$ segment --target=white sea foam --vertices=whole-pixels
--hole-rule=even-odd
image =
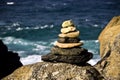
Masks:
[[[96,43],[100,42],[98,41],[100,40],[95,40]]]
[[[6,37],[2,38],[5,44],[17,44],[21,45],[28,46],[32,45],[40,48],[40,44],[45,44],[45,42],[40,41],[42,42],[36,42],[25,40],[26,39],[17,38],[10,36],[8,37]],[[43,47],[43,46],[42,45],[42,47]]]
[[[93,45],[89,46],[88,48],[85,49],[88,49],[88,51],[94,54],[94,57],[90,61],[88,61],[89,64],[94,65],[98,62],[100,59],[99,55],[98,55],[98,52],[96,50],[94,50],[95,48],[94,47],[96,47],[96,45],[95,44],[97,44],[98,43],[98,40],[85,40],[83,41],[84,43],[89,45],[89,44],[93,44]],[[32,64],[32,63],[41,62],[42,60],[41,60],[41,55],[31,55],[25,58],[22,58],[21,60],[23,64],[26,65],[26,64]],[[53,44],[55,40],[49,44]],[[94,44],[95,46],[93,46]],[[37,49],[38,51],[39,49]],[[90,43],[88,44],[88,43]],[[39,47],[38,47],[39,48]],[[90,47],[90,48],[89,48]]]
[[[6,38],[2,38],[3,42],[8,46],[8,49],[16,52],[22,57],[29,56],[30,55],[34,55],[36,54],[39,55],[37,54],[42,55],[50,52],[50,46],[51,46],[49,42],[37,41],[30,41],[23,39],[12,37],[4,37]]]
[[[35,27],[34,29],[41,29],[39,27]]]
[[[92,26],[97,27],[100,25],[95,24]]]
[[[89,20],[89,19],[85,19],[86,22],[91,20]]]
[[[45,26],[41,26],[41,30],[42,29],[49,27],[48,25],[43,25]]]
[[[20,31],[24,29],[20,27],[19,26],[16,30],[16,31]]]
[[[36,30],[43,29],[50,28],[50,29],[54,27],[54,25],[45,25],[41,26],[43,25],[39,25],[32,27],[21,27],[21,25],[17,22],[15,23],[14,23],[8,27],[7,25],[7,29],[12,30],[12,28],[15,28],[16,31],[29,30]]]
[[[53,28],[54,26],[55,25],[50,25],[50,28]]]
[[[19,53],[20,57],[21,55],[21,60],[24,65],[30,64],[38,62],[42,61],[41,60],[41,55],[43,55],[50,52],[51,45],[52,47],[56,40],[57,39],[55,39],[50,42],[36,41],[29,41],[24,39],[12,37],[13,36],[8,36],[10,37],[5,37],[1,39],[4,41],[5,45],[6,44],[12,48],[12,50],[18,53]],[[92,65],[96,64],[96,62],[100,59],[99,54],[99,47],[98,40],[83,40],[82,42],[85,44],[81,47],[85,47],[83,48],[88,49],[89,52],[93,53],[94,56],[93,57],[88,63],[90,63]]]
[[[40,44],[35,44],[35,48],[32,49],[32,51],[44,51],[46,48],[46,46],[38,45]]]
[[[25,27],[26,30],[29,30],[31,28],[29,27]]]
[[[20,26],[20,23],[19,22],[15,22],[10,26]]]
[[[5,29],[15,31],[20,31],[29,30],[33,30],[46,29],[46,28],[50,29],[54,28],[54,25],[53,24],[49,25],[43,25],[29,26],[25,26],[20,23],[22,22],[14,22],[14,23],[7,25],[4,26]],[[5,23],[0,21],[0,25],[4,25]],[[23,28],[23,26],[24,26],[24,27]]]
[[[7,25],[4,26],[7,30],[18,31],[31,30],[36,30],[49,28],[48,29],[54,28],[54,25],[53,24],[49,25],[41,25],[31,26],[33,27],[29,26],[24,26],[23,28],[23,24],[22,26],[21,22],[14,22],[14,23]],[[1,21],[0,20],[0,25],[4,25],[5,23]]]
[[[15,38],[11,36],[3,38],[4,43],[6,44],[10,44],[12,41],[13,43],[13,41]]]
[[[14,5],[16,3],[14,2],[8,2],[5,4],[10,5]]]
[[[4,43],[7,44],[17,44],[24,45],[28,45],[28,42],[25,42],[23,39],[17,38],[10,36],[8,37],[3,38]]]
[[[92,59],[88,61],[89,64],[94,65],[101,59]]]
[[[23,65],[32,64],[37,62],[41,62],[42,60],[41,59],[41,55],[30,55],[30,56],[23,58],[20,59]]]

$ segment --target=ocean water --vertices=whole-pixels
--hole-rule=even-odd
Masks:
[[[118,0],[90,0],[0,0],[0,39],[2,39],[4,43],[8,46],[8,49],[18,53],[21,58],[21,60],[24,65],[39,62],[41,61],[41,56],[50,52],[51,46],[52,48],[55,41],[56,41],[60,32],[62,22],[65,20],[72,19],[76,26],[79,31],[80,29],[80,36],[79,36],[84,43],[83,47],[89,50],[88,51],[93,53],[94,55],[93,59],[92,59],[88,62],[93,65],[100,59],[99,54],[99,44],[98,37],[100,33],[107,24],[111,19],[112,17],[120,15],[120,1]]]

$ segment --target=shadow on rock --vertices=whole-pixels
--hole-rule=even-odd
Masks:
[[[3,45],[5,44],[1,41],[3,40],[0,40],[0,79],[1,79],[6,76],[13,72],[13,71],[19,67],[23,66],[22,65],[21,61],[20,63],[20,58],[17,53],[11,52],[13,51],[8,51],[8,49],[6,45]]]

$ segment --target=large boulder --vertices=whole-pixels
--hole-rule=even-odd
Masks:
[[[116,16],[118,17],[113,17],[113,19],[112,19],[101,33],[99,37],[100,47],[100,51],[101,61],[100,61],[95,65],[98,70],[108,79],[113,80],[120,80],[120,16]]]
[[[75,65],[64,63],[55,63],[45,62],[41,62],[39,63],[28,65],[21,67],[15,71],[10,75],[2,79],[3,80],[104,80],[103,78],[96,69],[88,64],[84,65],[86,66],[81,66]]]
[[[16,69],[17,69],[17,68],[22,66],[22,63],[20,62],[20,58],[17,53],[11,52],[13,51],[8,51],[8,49],[6,45],[1,41],[3,40],[0,40],[0,79],[1,80],[1,78],[2,78],[10,74]]]

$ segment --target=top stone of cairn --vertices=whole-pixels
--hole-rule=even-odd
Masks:
[[[73,24],[72,20],[67,20],[63,22],[62,25],[63,28],[66,28],[70,26],[74,26],[74,22]]]

